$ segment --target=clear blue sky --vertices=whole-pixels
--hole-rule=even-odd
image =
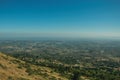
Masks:
[[[116,38],[120,37],[120,0],[0,0],[0,36],[3,37],[50,37],[112,37],[110,38],[118,37]]]

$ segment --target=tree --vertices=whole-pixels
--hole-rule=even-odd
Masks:
[[[78,71],[74,71],[73,73],[73,77],[72,75],[71,80],[81,80],[80,76],[80,72]]]

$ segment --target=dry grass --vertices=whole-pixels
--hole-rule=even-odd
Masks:
[[[25,62],[12,57],[8,56],[4,54],[0,53],[0,80],[49,80],[49,79],[54,77],[55,79],[56,77],[56,80],[60,79],[63,80],[67,80],[67,79],[59,75],[61,74],[53,72],[52,73],[52,69],[45,67],[38,66],[32,65],[31,64],[27,65]],[[33,72],[33,74],[29,75],[29,73],[25,71],[28,69],[28,68],[24,66],[29,66],[29,67],[32,71],[36,71],[35,73]]]

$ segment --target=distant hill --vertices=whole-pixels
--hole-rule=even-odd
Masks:
[[[60,73],[53,72],[53,70],[49,68],[46,67],[36,66],[25,62],[12,57],[4,54],[2,53],[0,53],[0,80],[69,80],[67,79],[59,74]]]

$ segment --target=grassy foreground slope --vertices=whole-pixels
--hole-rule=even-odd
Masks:
[[[52,69],[46,67],[36,66],[25,62],[12,57],[4,54],[0,53],[0,80],[67,80],[66,78],[62,76],[58,73],[53,72]]]

